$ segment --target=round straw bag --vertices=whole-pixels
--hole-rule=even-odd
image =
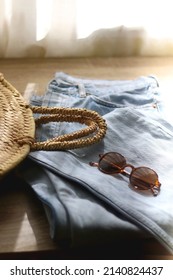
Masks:
[[[24,159],[30,151],[41,150],[64,150],[80,148],[91,145],[100,141],[105,136],[106,130],[106,124],[104,120],[97,112],[81,108],[43,107],[29,106],[19,92],[6,80],[0,72],[0,134],[1,138],[0,149],[0,178]],[[36,142],[35,137],[35,128],[41,124],[49,123],[47,122],[76,122],[86,125],[80,130],[67,134],[61,135],[43,142]],[[42,115],[38,118],[34,119],[33,113],[38,113]]]

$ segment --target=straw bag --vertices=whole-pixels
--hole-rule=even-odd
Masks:
[[[81,108],[45,107],[37,107],[28,105],[22,96],[8,81],[4,79],[3,75],[0,72],[0,134],[1,138],[0,149],[0,178],[24,159],[30,151],[41,150],[62,150],[79,148],[91,145],[100,141],[105,136],[106,130],[106,124],[104,120],[97,112]],[[49,122],[77,122],[81,124],[85,124],[85,127],[78,131],[75,131],[69,134],[61,135],[43,142],[35,142],[35,130],[38,125],[47,123]],[[42,115],[38,118],[34,119],[33,113],[38,113]]]

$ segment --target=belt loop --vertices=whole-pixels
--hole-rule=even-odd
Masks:
[[[86,96],[86,92],[85,87],[83,83],[77,83],[77,85],[79,89],[79,93],[80,97],[85,98]]]

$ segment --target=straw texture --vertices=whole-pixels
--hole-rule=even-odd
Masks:
[[[105,121],[97,112],[81,108],[68,108],[58,107],[54,108],[31,106],[27,104],[21,95],[8,81],[4,79],[3,75],[0,72],[0,133],[1,137],[0,150],[0,178],[17,165],[25,158],[30,151],[43,150],[63,150],[80,148],[97,143],[105,136],[107,127]],[[86,126],[78,131],[63,135],[60,135],[42,142],[36,142],[34,138],[35,134],[35,125],[43,125],[49,122],[76,122]],[[40,114],[40,117],[34,120],[33,113]]]
[[[35,142],[31,143],[31,151],[38,150],[63,150],[80,148],[92,145],[99,142],[106,134],[107,126],[104,119],[100,116],[97,112],[83,108],[75,108],[53,107],[49,108],[47,107],[43,107],[31,106],[33,113],[38,113],[42,115],[36,121],[36,125],[47,123],[52,121],[61,122],[71,122],[69,123],[75,122],[86,125],[81,129],[68,134],[64,134],[48,140],[41,142]]]
[[[21,95],[10,83],[6,81],[0,72],[0,135],[1,139],[0,146],[0,178],[7,172],[9,171],[22,161],[30,151],[30,143],[34,137],[35,131],[35,124],[32,111],[26,103]],[[23,139],[23,142],[21,146],[21,139]]]

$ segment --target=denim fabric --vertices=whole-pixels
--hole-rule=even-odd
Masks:
[[[49,84],[45,97],[32,96],[31,104],[42,106],[84,107],[98,112],[105,118],[108,128],[105,138],[99,143],[92,146],[70,151],[32,152],[25,163],[27,168],[23,170],[24,177],[34,190],[43,203],[49,221],[51,235],[54,239],[72,246],[78,246],[82,244],[100,242],[104,240],[112,241],[122,236],[146,238],[153,236],[173,254],[173,208],[172,204],[173,196],[172,170],[173,166],[173,127],[160,114],[161,103],[159,101],[160,90],[157,80],[150,76],[128,81],[112,81],[81,79],[72,77],[63,73],[56,73],[55,77]],[[147,166],[153,169],[158,173],[161,184],[161,192],[156,198],[150,192],[133,190],[129,185],[129,179],[121,175],[110,176],[101,172],[95,167],[89,165],[90,161],[98,161],[98,154],[115,151],[124,155],[128,162],[135,166]],[[42,141],[51,137],[79,129],[80,125],[64,123],[50,123],[39,128],[36,135],[37,139]]]

